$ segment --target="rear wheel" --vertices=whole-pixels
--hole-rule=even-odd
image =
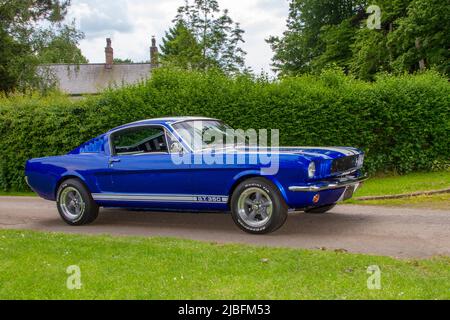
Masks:
[[[231,201],[232,217],[236,224],[243,230],[249,233],[258,234],[263,234],[275,231],[285,223],[287,216],[288,208],[284,200],[276,187],[268,181],[262,178],[251,178],[238,185],[233,194]]]
[[[58,190],[57,197],[57,207],[60,215],[67,224],[74,226],[84,225],[92,222],[98,217],[99,208],[93,199],[90,193],[84,185],[78,179],[68,179],[62,183]]]
[[[305,213],[316,214],[324,214],[328,212],[333,209],[336,205],[337,204],[330,204],[325,206],[317,207],[305,210]]]

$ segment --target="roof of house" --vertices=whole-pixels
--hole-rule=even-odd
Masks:
[[[103,64],[81,64],[77,65],[71,64],[60,64],[42,65],[38,67],[38,73],[51,81],[55,82],[58,88],[65,93],[72,95],[95,94],[103,91],[108,88],[121,87],[138,83],[147,79],[151,76],[152,65],[149,63],[134,63],[132,64],[115,64],[108,68]]]

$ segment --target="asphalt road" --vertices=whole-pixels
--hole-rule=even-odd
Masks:
[[[32,197],[0,197],[0,229],[27,229],[73,233],[152,236],[164,236],[224,243],[230,242],[269,246],[320,249],[343,249],[350,252],[374,254],[405,258],[410,257],[420,258],[441,255],[450,256],[450,211],[395,208],[368,206],[345,205],[337,206],[331,213],[323,215],[312,215],[301,213],[291,213],[283,228],[269,235],[258,236],[246,234],[236,227],[229,214],[172,213],[138,212],[114,209],[101,209],[98,220],[91,225],[80,227],[70,227],[60,219],[54,203]]]

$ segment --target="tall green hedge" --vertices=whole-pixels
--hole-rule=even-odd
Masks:
[[[368,172],[393,171],[401,173],[420,170],[430,170],[437,164],[448,164],[450,157],[450,86],[447,80],[432,72],[419,75],[389,76],[380,76],[375,83],[367,83],[349,78],[336,71],[328,71],[319,76],[304,76],[272,82],[246,77],[231,79],[215,72],[199,73],[160,69],[155,72],[151,80],[136,86],[106,92],[100,96],[77,101],[58,95],[43,98],[38,96],[4,98],[0,100],[0,190],[26,190],[23,177],[24,164],[27,158],[64,154],[83,142],[116,126],[137,120],[162,116],[197,115],[220,118],[237,128],[280,128],[281,145],[354,146],[362,148],[367,153],[366,168]]]

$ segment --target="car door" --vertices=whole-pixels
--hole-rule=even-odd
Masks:
[[[111,135],[109,140],[112,145],[109,163],[109,170],[112,181],[112,193],[110,197],[119,201],[138,203],[147,207],[160,207],[170,203],[169,208],[178,207],[182,208],[184,203],[188,203],[187,196],[192,195],[192,174],[190,164],[174,163],[168,150],[167,141],[167,134],[163,126],[142,126],[122,130]]]

